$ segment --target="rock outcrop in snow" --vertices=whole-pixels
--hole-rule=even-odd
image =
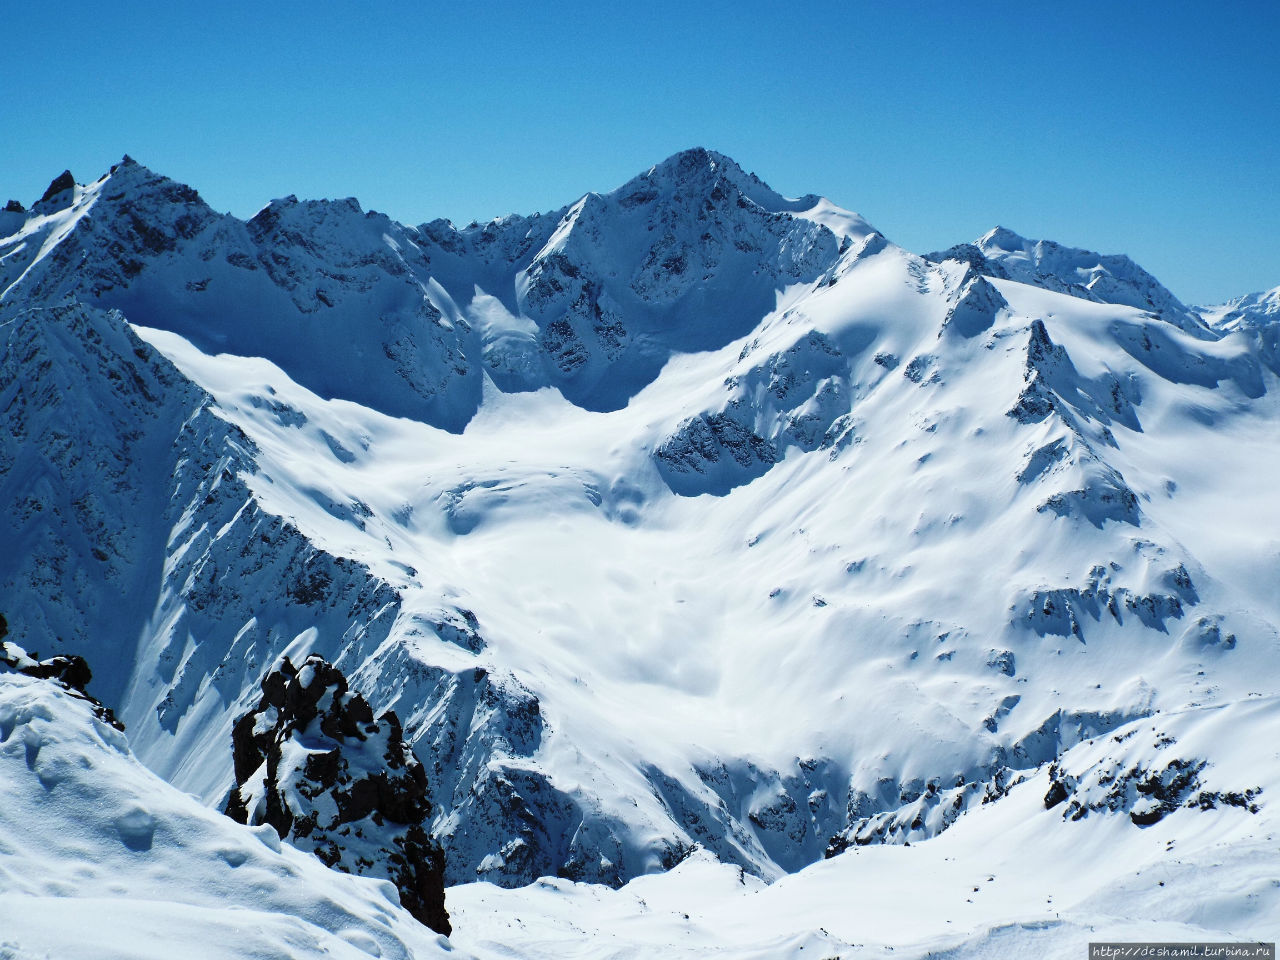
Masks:
[[[60,655],[41,660],[35,652],[30,653],[14,642],[3,639],[8,635],[7,619],[0,613],[0,665],[27,676],[49,680],[57,684],[71,696],[85,701],[90,705],[96,718],[123,732],[124,728],[112,710],[87,692],[87,686],[92,679],[92,673],[84,658],[77,655]]]
[[[267,824],[295,847],[311,851],[327,865],[347,873],[384,878],[395,884],[402,905],[423,924],[444,935],[452,932],[444,900],[444,853],[426,831],[431,811],[427,775],[403,736],[400,721],[392,710],[377,716],[361,694],[350,692],[345,676],[322,658],[313,654],[297,669],[286,657],[262,680],[262,698],[255,709],[236,721],[233,737],[236,782],[224,810],[232,819],[251,825]]]
[[[1208,337],[1204,322],[1199,314],[1182,303],[1155,278],[1127,256],[1099,254],[1089,250],[1070,247],[1048,240],[1029,240],[1006,228],[998,226],[971,244],[962,244],[927,256],[933,261],[957,260],[970,264],[977,272],[1004,279],[1010,279],[1093,301],[1126,305],[1153,312],[1194,336]]]

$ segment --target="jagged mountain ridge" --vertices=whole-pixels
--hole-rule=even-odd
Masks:
[[[454,883],[477,875],[511,884],[549,873],[613,882],[678,861],[697,844],[766,877],[805,866],[834,840],[918,840],[943,828],[989,785],[1049,762],[1078,741],[1190,698],[1241,696],[1275,642],[1274,612],[1260,590],[1218,574],[1221,550],[1195,542],[1187,506],[1213,486],[1150,436],[1190,434],[1222,455],[1209,427],[1229,423],[1252,438],[1270,414],[1273,378],[1246,339],[1195,331],[1147,310],[1013,279],[961,257],[930,264],[820,200],[784,201],[716,154],[692,150],[605,196],[590,195],[559,213],[456,230],[437,222],[411,231],[350,204],[274,203],[247,223],[203,212],[193,194],[128,163],[97,185],[55,192],[5,241],[3,321],[11,321],[8,416],[43,422],[14,436],[5,463],[46,463],[58,517],[13,513],[14,536],[63,544],[56,560],[30,549],[2,573],[12,594],[35,599],[55,584],[76,600],[30,605],[92,640],[88,614],[111,606],[88,557],[111,525],[75,506],[95,480],[59,451],[109,448],[91,459],[119,463],[120,519],[166,505],[146,548],[116,548],[137,570],[135,612],[97,641],[128,665],[116,688],[141,755],[168,778],[216,803],[230,784],[229,729],[277,655],[319,652],[338,663],[377,709],[395,707],[422,757],[435,757],[434,804]],[[150,405],[126,371],[146,350],[126,321],[139,324],[173,400],[146,456],[115,444]],[[348,353],[298,332],[316,317],[332,321]],[[115,344],[87,362],[49,347],[98,339]],[[7,503],[28,497],[33,481],[11,467],[5,478]],[[65,428],[104,410],[122,412],[80,435]],[[50,380],[76,362],[89,391]],[[215,347],[277,363],[205,355]]]
[[[136,323],[179,332],[205,349],[264,356],[322,395],[353,400],[392,415],[410,416],[454,431],[462,428],[478,408],[482,370],[507,390],[553,385],[591,408],[618,408],[658,371],[672,351],[715,347],[749,330],[779,284],[811,279],[830,265],[842,241],[872,232],[858,217],[828,211],[819,198],[787,202],[718,153],[693,151],[670,159],[608,195],[589,194],[570,207],[529,218],[513,217],[459,230],[441,220],[412,229],[361,208],[355,200],[299,202],[294,196],[271,202],[247,222],[216,213],[190,188],[153,173],[128,157],[97,182],[58,190],[34,205],[25,221],[0,247],[0,294],[10,303],[20,280],[24,296],[47,303],[69,293],[92,305],[121,309]],[[728,290],[752,304],[739,316],[707,316]],[[316,338],[330,349],[312,352],[299,366],[297,338]],[[595,252],[606,232],[624,239],[607,247],[603,270]],[[472,299],[478,284],[491,296]]]
[[[971,244],[963,244],[928,255],[931,260],[958,259],[969,263],[980,272],[1004,279],[1012,279],[1090,300],[1131,306],[1156,313],[1192,335],[1209,338],[1204,319],[1180,301],[1154,277],[1125,255],[1106,255],[1045,240],[1030,240],[1002,226],[997,226]]]

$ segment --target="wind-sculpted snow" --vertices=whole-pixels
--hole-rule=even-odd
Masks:
[[[0,667],[6,667],[23,675],[52,681],[74,698],[82,700],[90,705],[95,718],[123,732],[124,727],[115,716],[113,710],[87,692],[86,687],[92,679],[92,671],[83,657],[76,655],[59,655],[42,660],[33,652],[29,652],[13,641],[5,641],[4,637],[8,634],[7,619],[0,613]]]
[[[407,228],[349,202],[275,201],[249,222],[203,213],[199,199],[130,163],[89,187],[64,186],[32,210],[4,212],[1,407],[12,430],[0,438],[6,534],[19,548],[0,555],[8,619],[41,651],[83,653],[99,675],[95,693],[121,713],[140,758],[172,783],[221,807],[232,785],[231,725],[258,702],[263,675],[282,657],[323,656],[377,710],[394,710],[428,775],[432,835],[445,850],[447,883],[632,885],[649,872],[701,870],[708,856],[769,881],[889,847],[925,849],[972,822],[1069,827],[1043,804],[1050,767],[1090,784],[1080,744],[1193,707],[1242,718],[1277,655],[1277,502],[1269,480],[1280,461],[1274,367],[1255,326],[1206,326],[1177,312],[1130,262],[1003,240],[918,258],[820,198],[783,199],[721,155],[689,150],[620,187],[541,216]],[[1271,774],[1210,780],[1219,753],[1204,739],[1173,758],[1125,758],[1177,828],[1195,796],[1273,789]]]

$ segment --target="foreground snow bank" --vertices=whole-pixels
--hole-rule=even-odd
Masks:
[[[145,960],[263,957],[418,958],[454,955],[448,941],[416,923],[400,906],[391,884],[338,874],[311,857],[281,844],[271,827],[245,828],[207,808],[150,773],[134,759],[123,734],[94,717],[91,706],[44,680],[6,673],[0,676],[0,809],[8,826],[0,840],[0,956],[22,960],[40,957]]]

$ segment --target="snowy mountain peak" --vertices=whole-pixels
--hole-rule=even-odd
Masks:
[[[816,203],[819,198],[811,196],[796,200],[788,200],[775,192],[754,174],[747,172],[730,157],[699,147],[679,152],[625,184],[613,193],[625,203],[633,203],[654,189],[667,193],[705,195],[716,201],[741,196],[772,212],[806,209]]]
[[[1194,336],[1206,339],[1214,337],[1201,318],[1180,301],[1154,277],[1124,254],[1100,254],[1090,250],[1065,246],[1054,241],[1029,239],[998,225],[973,243],[988,260],[999,263],[1012,279],[1090,300],[1129,306],[1152,312]]]
[[[69,168],[53,180],[40,199],[39,203],[46,203],[67,192],[74,189],[76,182]]]
[[[1210,325],[1218,329],[1229,330],[1270,324],[1280,319],[1280,286],[1271,289],[1234,298],[1222,304],[1196,307],[1196,309]]]
[[[642,179],[654,182],[672,182],[678,184],[690,184],[703,183],[722,177],[737,182],[748,182],[762,183],[752,174],[748,174],[732,159],[721,153],[701,147],[696,147],[680,151],[651,167],[644,173],[633,179]]]
[[[198,205],[207,209],[207,206],[194,188],[154,171],[126,154],[119,163],[112,166],[107,174],[93,185],[104,199],[113,202],[124,202],[133,205],[149,200],[157,202]]]
[[[1030,241],[1013,231],[1001,225],[997,225],[973,243],[982,250],[994,253],[1000,251],[1020,251],[1035,245],[1035,241]]]

